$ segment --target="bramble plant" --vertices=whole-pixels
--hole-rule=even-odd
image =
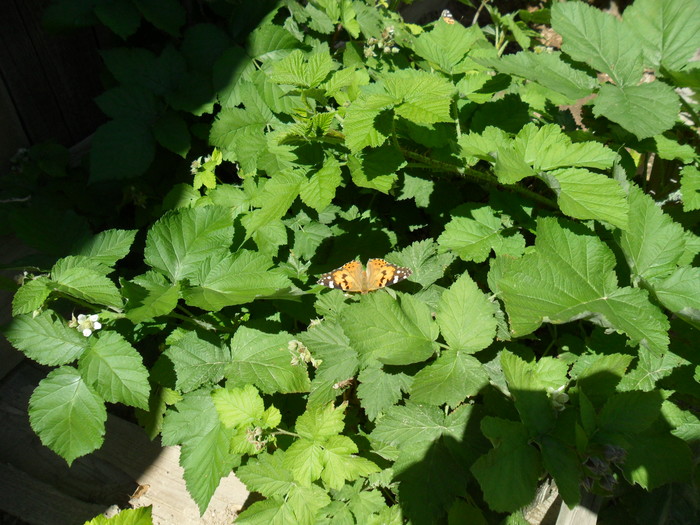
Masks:
[[[70,462],[102,446],[107,402],[133,406],[149,435],[179,446],[189,492],[203,513],[221,478],[233,470],[249,489],[265,497],[242,512],[236,523],[496,523],[508,516],[516,524],[544,478],[553,479],[565,504],[573,508],[588,491],[648,524],[644,497],[692,522],[699,510],[691,492],[698,487],[700,270],[693,265],[700,243],[694,232],[700,206],[697,97],[700,12],[685,0],[636,0],[619,19],[580,2],[553,3],[551,9],[502,15],[489,5],[491,23],[482,28],[444,17],[421,28],[369,0],[282,2],[269,9],[255,29],[245,32],[232,4],[211,5],[222,23],[186,23],[185,11],[178,3],[59,1],[46,14],[54,26],[67,19],[102,23],[127,40],[144,19],[173,37],[159,51],[127,46],[102,53],[115,84],[97,100],[111,120],[96,132],[90,156],[90,183],[95,189],[158,180],[158,160],[166,149],[190,160],[173,171],[163,195],[142,194],[143,213],[126,229],[110,225],[44,266],[30,268],[13,299],[13,321],[4,331],[11,344],[39,363],[55,367],[30,397],[29,420],[44,444]],[[353,295],[315,285],[318,275],[356,258],[364,262],[372,256],[412,269],[411,277],[391,288]],[[562,38],[560,51],[540,45],[528,23],[550,25]],[[30,213],[16,203],[13,217]]]

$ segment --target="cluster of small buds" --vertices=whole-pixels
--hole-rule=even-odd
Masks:
[[[551,387],[547,387],[547,393],[552,402],[552,406],[558,411],[563,411],[565,407],[565,404],[569,401],[569,397],[564,391],[566,385],[563,385],[555,389]]]
[[[71,321],[69,321],[68,326],[72,328],[76,328],[83,336],[88,337],[95,331],[101,329],[102,325],[98,320],[99,316],[96,314],[89,315],[79,314],[77,318],[73,314]]]
[[[291,364],[295,366],[305,363],[310,363],[316,369],[322,362],[322,360],[318,360],[313,357],[307,347],[301,342],[297,340],[291,340],[288,344],[288,349],[292,355]]]
[[[263,436],[263,431],[261,427],[256,427],[252,428],[248,428],[246,431],[246,437],[247,441],[251,443],[255,447],[256,451],[261,451],[267,445],[268,439]]]
[[[389,54],[396,54],[401,50],[395,45],[394,34],[395,31],[393,26],[388,26],[382,33],[379,38],[371,37],[367,40],[364,50],[364,54],[366,58],[372,57],[376,56],[375,50]]]
[[[211,160],[211,155],[209,155],[205,157],[200,157],[194,160],[191,164],[191,169],[190,167],[191,174],[195,175],[203,165]]]

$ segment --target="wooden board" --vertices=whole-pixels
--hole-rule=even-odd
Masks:
[[[222,480],[205,514],[200,517],[198,508],[187,492],[179,463],[179,447],[163,447],[149,440],[138,426],[110,414],[107,422],[105,443],[101,449],[90,455],[76,460],[70,468],[62,459],[42,445],[29,426],[27,411],[28,398],[45,372],[26,360],[8,375],[0,386],[0,412],[4,421],[0,428],[0,509],[35,525],[71,525],[80,524],[116,505],[123,508],[153,505],[153,522],[158,525],[217,525],[230,524],[249,496],[245,487],[233,474]],[[138,497],[130,498],[139,486],[149,488]]]

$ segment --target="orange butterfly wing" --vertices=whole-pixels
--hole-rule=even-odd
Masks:
[[[334,289],[341,289],[348,292],[363,292],[364,273],[360,261],[351,261],[330,272],[321,275],[317,283]]]
[[[370,259],[367,264],[367,291],[379,289],[396,283],[409,277],[412,273],[411,269],[404,267],[400,267],[388,262],[383,259]]]

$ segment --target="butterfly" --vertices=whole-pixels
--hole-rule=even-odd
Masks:
[[[363,294],[394,284],[412,275],[412,269],[395,265],[388,262],[383,259],[368,259],[366,271],[362,269],[362,265],[358,260],[351,261],[332,271],[322,275],[317,283],[334,289],[338,288],[347,292],[359,292]]]
[[[453,16],[449,10],[445,9],[446,10],[443,10],[440,16],[444,22],[451,25],[455,24],[455,20]]]

